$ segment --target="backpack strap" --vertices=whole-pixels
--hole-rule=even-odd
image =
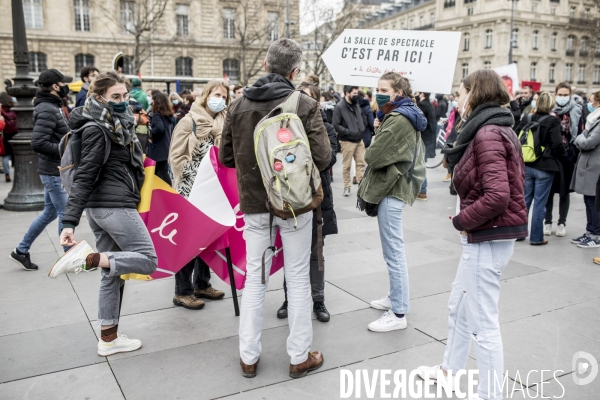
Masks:
[[[294,90],[287,98],[284,102],[279,105],[282,113],[290,113],[297,114],[299,105],[299,100],[302,93],[298,90]]]

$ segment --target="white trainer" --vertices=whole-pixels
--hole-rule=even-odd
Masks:
[[[557,237],[565,237],[566,235],[566,228],[564,224],[558,224],[556,234]]]
[[[116,339],[110,342],[105,342],[100,339],[98,343],[98,354],[101,356],[107,356],[118,353],[123,352],[129,352],[137,350],[142,347],[142,342],[137,339],[130,339],[125,335],[118,333]]]
[[[369,324],[368,327],[369,330],[375,332],[387,332],[391,331],[396,330],[406,329],[407,325],[407,321],[406,317],[399,318],[390,310],[386,311],[379,319]]]
[[[49,278],[55,278],[64,273],[74,272],[78,273],[82,271],[90,272],[84,269],[86,261],[86,257],[95,251],[91,247],[84,239],[74,246],[58,260],[52,267],[48,274]]]
[[[370,307],[380,310],[382,310],[386,311],[392,308],[390,307],[392,306],[390,297],[388,293],[385,297],[379,300],[375,300],[370,302]]]
[[[445,376],[444,375],[441,364],[431,367],[425,366],[421,366],[417,368],[418,374],[421,379],[425,380],[426,378],[435,383],[442,386],[444,388],[448,387],[449,390],[455,391],[458,386],[460,382],[459,379],[456,379],[456,374],[449,377]],[[438,380],[439,377],[442,380]]]
[[[543,234],[546,236],[551,236],[552,232],[552,224],[545,224]]]

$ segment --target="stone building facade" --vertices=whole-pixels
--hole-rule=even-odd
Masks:
[[[242,80],[252,83],[260,74],[263,56],[259,57],[258,64],[254,60],[257,49],[266,49],[272,41],[285,35],[285,0],[32,0],[22,0],[26,23],[31,72],[34,76],[46,68],[56,68],[78,79],[80,69],[85,65],[94,65],[103,72],[111,69],[112,59],[118,51],[124,52],[124,73],[135,74],[133,58],[136,49],[134,29],[143,25],[144,7],[165,3],[163,18],[151,24],[152,28],[141,36],[138,48],[143,50],[147,57],[140,69],[141,76],[189,76],[201,78],[219,78],[227,75],[233,83]],[[0,9],[7,11],[0,14],[0,72],[3,80],[14,76],[11,9],[11,0],[0,0]],[[290,0],[290,21],[299,21],[299,0]],[[298,24],[290,25],[291,37],[298,37]],[[241,46],[242,36],[252,45]],[[253,62],[255,68],[249,68]]]
[[[589,94],[600,87],[600,38],[595,36],[600,31],[590,28],[598,19],[598,12],[592,1],[583,0],[520,0],[514,2],[514,14],[512,34],[513,47],[512,59],[517,65],[520,80],[541,82],[543,90],[553,90],[558,82],[566,81]],[[513,3],[509,0],[410,0],[381,5],[381,9],[371,14],[360,22],[360,27],[372,29],[418,29],[442,31],[460,31],[462,35],[456,67],[453,89],[457,89],[462,78],[467,74],[481,68],[492,68],[508,64],[511,39],[511,16]]]

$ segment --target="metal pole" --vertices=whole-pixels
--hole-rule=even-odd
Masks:
[[[511,12],[510,30],[509,35],[509,64],[512,64],[513,40],[513,34],[514,18],[515,0],[511,0],[512,3]]]
[[[235,316],[239,316],[240,314],[236,288],[235,283],[235,278],[234,274],[232,261],[231,257],[230,248],[228,247],[225,249],[226,253],[226,257],[228,268],[230,284],[232,295],[232,300],[233,300]]]
[[[32,101],[38,88],[33,85],[33,79],[29,74],[29,62],[25,22],[22,1],[18,0],[11,0],[12,14],[14,58],[17,73],[12,82],[5,80],[7,93],[18,100],[12,110],[16,112],[18,132],[9,143],[13,146],[15,171],[14,176],[14,183],[10,192],[4,202],[4,208],[10,211],[29,211],[42,210],[44,206],[44,188],[37,172],[38,156],[31,147],[31,140],[33,128],[32,120],[33,106]]]
[[[290,39],[290,1],[288,0],[286,0],[286,23],[285,21],[286,27],[286,38]]]

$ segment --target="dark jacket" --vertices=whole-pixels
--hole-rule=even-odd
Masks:
[[[351,105],[344,99],[336,105],[334,110],[332,124],[337,132],[339,141],[345,141],[355,143],[359,143],[362,139],[367,123],[366,117],[363,113],[361,108],[358,104]]]
[[[320,110],[323,119],[323,123],[327,131],[328,136],[330,144],[332,150],[331,157],[331,162],[327,168],[327,170],[331,169],[335,164],[337,160],[336,154],[338,149],[337,148],[338,143],[337,139],[337,135],[335,129],[332,124],[328,122],[326,114],[323,110]]]
[[[261,174],[257,166],[253,137],[254,130],[262,118],[268,114],[288,96],[295,88],[293,84],[281,75],[270,73],[258,79],[254,85],[244,89],[244,96],[230,105],[222,133],[219,156],[221,162],[227,167],[236,168],[240,201],[240,209],[244,214],[267,213],[266,202],[267,194],[263,183]],[[302,91],[299,102],[297,114],[301,120],[308,138],[313,159],[317,168],[321,171],[325,170],[331,163],[331,147],[317,102]]]
[[[516,125],[518,124],[521,118],[522,114],[519,102],[517,100],[513,100],[509,103],[509,107],[513,116]]]
[[[157,162],[166,161],[168,157],[170,146],[174,119],[173,116],[165,116],[155,113],[152,117],[150,134],[148,138],[147,152],[146,153],[149,158]]]
[[[321,206],[323,221],[323,235],[338,234],[337,219],[334,208],[333,197],[333,191],[331,186],[332,178],[330,174],[330,170],[337,161],[336,155],[337,151],[337,141],[335,129],[327,120],[325,113],[321,110],[321,114],[323,118],[323,122],[327,131],[331,149],[331,161],[328,167],[324,170],[320,172],[320,174],[324,196]],[[316,229],[316,214],[314,214],[313,223],[313,229]]]
[[[3,105],[1,110],[1,114],[5,121],[5,127],[3,131],[4,147],[6,156],[10,156],[14,155],[12,146],[9,142],[18,132],[16,117],[15,112],[11,110],[8,106]]]
[[[374,123],[374,118],[373,111],[371,107],[370,103],[366,98],[358,99],[358,103],[361,107],[362,111],[366,118],[366,125],[363,137],[368,135],[372,136],[375,134]]]
[[[436,138],[436,128],[437,122],[436,111],[428,98],[418,102],[417,105],[427,120],[427,128],[421,132],[421,137],[425,145],[426,153],[426,158],[433,158],[437,155],[435,154]]]
[[[107,162],[103,166],[107,137],[99,126],[89,126],[82,132],[82,139],[81,162],[75,173],[71,191],[63,216],[63,224],[77,226],[84,208],[136,208],[140,200],[139,185],[131,161],[131,154],[129,148],[111,141],[110,152]],[[84,125],[88,120],[81,115],[82,109],[77,107],[71,114],[68,125],[74,130]]]
[[[34,103],[35,108],[33,114],[33,130],[31,144],[33,149],[38,155],[38,173],[44,175],[59,176],[60,157],[58,149],[58,145],[63,136],[70,130],[62,110],[62,101],[59,97],[47,92],[38,91]]]
[[[441,118],[446,118],[447,112],[448,114],[448,105],[447,101],[443,98],[443,95],[437,95],[436,98],[438,102],[437,101],[437,105],[435,108],[436,122]]]
[[[79,92],[76,96],[76,100],[75,107],[80,107],[84,105],[87,97],[88,90],[82,86],[81,90]]]
[[[452,220],[456,230],[467,231],[469,243],[474,243],[493,240],[524,238],[528,235],[528,215],[524,197],[524,165],[520,144],[513,130],[509,126],[485,125],[477,133],[465,151],[461,159],[455,167],[452,182],[460,198],[460,213]]]
[[[561,168],[559,162],[564,162],[567,158],[567,152],[563,144],[560,128],[560,121],[554,116],[547,114],[535,113],[524,117],[517,125],[514,132],[518,135],[525,126],[530,122],[542,120],[539,131],[540,139],[540,145],[547,149],[535,162],[524,164],[529,167],[545,171],[549,171],[560,172]]]

